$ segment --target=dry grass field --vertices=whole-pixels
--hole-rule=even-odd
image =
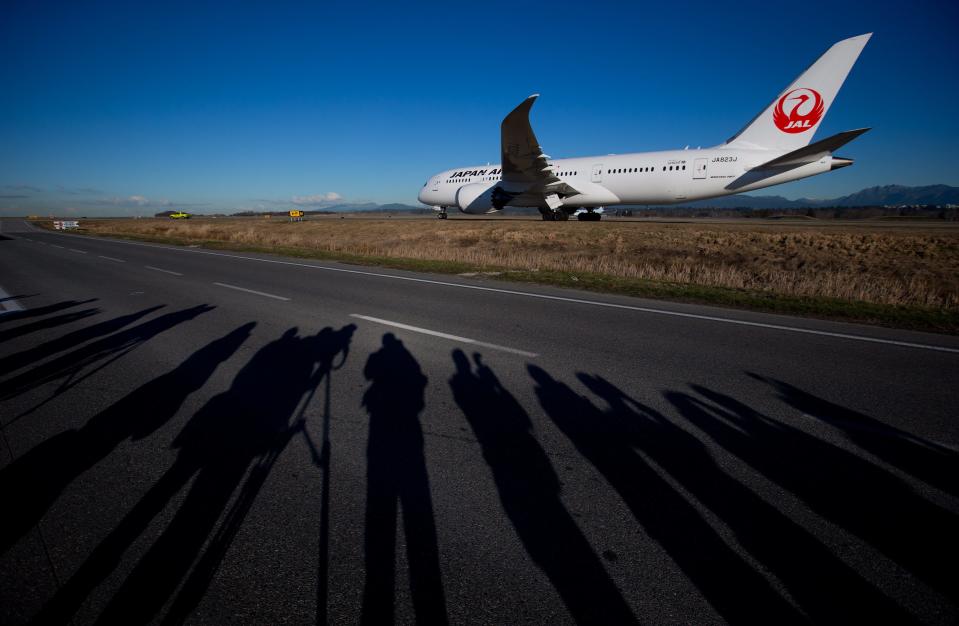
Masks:
[[[99,234],[204,242],[220,242],[247,247],[298,249],[321,256],[366,257],[454,262],[489,271],[555,271],[764,292],[792,296],[823,297],[887,305],[959,311],[959,225],[784,221],[773,220],[625,221],[546,223],[534,220],[342,219],[321,217],[294,224],[280,219],[222,219],[161,220],[87,220],[84,229]]]

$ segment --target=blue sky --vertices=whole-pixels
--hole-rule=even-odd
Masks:
[[[49,211],[83,214],[151,214],[168,206],[204,212],[325,205],[334,202],[414,202],[426,176],[444,168],[497,160],[501,117],[530,93],[542,93],[531,119],[546,152],[557,157],[714,145],[728,138],[834,41],[866,32],[875,33],[818,132],[819,137],[866,125],[875,129],[843,149],[856,166],[765,191],[791,197],[833,197],[876,184],[959,184],[954,152],[959,135],[959,2],[932,2],[814,3],[727,2],[595,3],[349,3],[51,2],[10,0],[0,10],[0,214]]]

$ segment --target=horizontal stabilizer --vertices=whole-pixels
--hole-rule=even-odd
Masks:
[[[867,131],[871,128],[863,128],[843,132],[813,143],[788,153],[757,166],[753,170],[760,170],[799,165],[816,161],[824,156],[828,155]]]

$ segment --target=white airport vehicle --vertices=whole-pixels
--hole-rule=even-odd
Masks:
[[[834,151],[870,129],[864,128],[842,132],[814,143],[809,143],[872,33],[842,40],[831,47],[738,133],[721,145],[710,148],[623,154],[554,160],[543,152],[529,123],[529,112],[538,94],[531,95],[504,119],[501,126],[501,166],[470,166],[446,170],[429,178],[418,195],[419,201],[438,210],[440,218],[445,218],[450,207],[471,214],[495,213],[509,207],[537,207],[545,220],[567,220],[572,213],[582,220],[600,220],[602,207],[621,205],[657,205],[681,203],[755,190],[805,178],[851,165],[853,160],[832,155]]]

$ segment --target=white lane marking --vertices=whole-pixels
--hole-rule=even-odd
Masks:
[[[68,248],[69,251],[72,251],[77,253],[86,254],[89,252],[77,249],[69,248]]]
[[[156,267],[147,265],[144,268],[152,270],[177,276],[183,276],[183,274],[181,273]]]
[[[126,261],[122,259],[107,256],[103,255],[98,255],[100,259],[101,258],[121,263],[125,263]]]
[[[275,299],[289,302],[290,298],[267,293],[237,286],[218,282],[214,282],[213,284],[223,287],[258,295]]]
[[[55,244],[49,244],[53,247],[59,248],[62,249],[65,247]]]
[[[11,296],[0,286],[0,315],[13,312],[25,310],[24,308],[17,299]]]
[[[463,343],[524,356],[530,358],[535,358],[539,354],[495,344],[479,341],[472,339],[450,334],[418,327],[374,317],[357,314],[351,314],[350,317],[356,318],[401,329],[437,337],[447,339],[456,342]]]
[[[519,291],[515,290],[388,274],[384,273],[331,267],[288,261],[251,257],[194,249],[173,247],[137,242],[102,239],[113,243],[199,254],[282,265],[302,267],[326,271],[368,276],[496,293],[609,308],[723,323],[858,341],[959,354],[959,348],[932,345],[810,329],[712,316],[575,298]]]

